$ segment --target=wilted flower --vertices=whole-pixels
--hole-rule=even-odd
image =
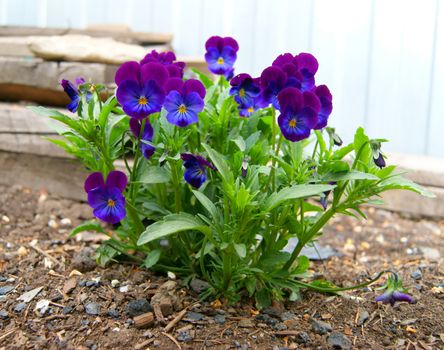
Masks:
[[[125,203],[125,198],[122,193],[127,185],[127,177],[122,171],[111,171],[108,175],[105,183],[103,176],[100,172],[93,173],[88,176],[84,184],[84,188],[88,195],[88,204],[94,209],[93,214],[98,218],[108,223],[115,224],[121,221],[126,216]]]
[[[140,138],[141,142],[140,143],[141,152],[146,159],[150,159],[150,157],[155,153],[155,148],[151,145],[143,141],[151,142],[154,134],[153,128],[148,119],[145,120],[144,130],[141,134],[141,129],[143,121],[140,121],[134,118],[130,118],[129,125],[131,130],[135,137]]]
[[[373,158],[375,165],[376,165],[380,168],[382,168],[386,166],[386,163],[384,158],[381,152],[378,152],[378,156]]]
[[[381,152],[381,143],[377,141],[373,141],[370,143],[373,155],[373,160],[375,164],[375,165],[382,169],[382,168],[386,166],[386,163],[384,157]]]
[[[300,89],[289,87],[283,90],[279,93],[278,98],[281,109],[281,113],[278,119],[278,123],[284,137],[289,140],[295,142],[309,137],[311,131],[318,121],[318,115],[320,108],[320,104],[319,100],[315,94],[310,92],[301,93]]]
[[[243,73],[237,75],[231,79],[230,84],[232,86],[230,90],[230,95],[234,95],[234,98],[237,103],[244,106],[253,106],[257,97],[258,97],[260,93],[260,89],[258,79],[254,79],[248,74]]]
[[[153,50],[145,56],[140,62],[141,65],[151,62],[157,62],[163,64],[168,71],[170,77],[176,77],[183,78],[183,72],[185,67],[185,63],[180,61],[174,62],[176,61],[176,57],[174,53],[170,51],[163,52],[159,53],[155,50]]]
[[[326,130],[327,132],[330,136],[333,141],[334,145],[339,146],[340,146],[344,143],[338,134],[337,135],[335,129],[330,127],[327,127]]]
[[[317,86],[314,92],[320,100],[321,106],[320,110],[318,114],[318,122],[314,128],[315,129],[321,129],[327,126],[328,121],[328,117],[329,117],[332,111],[332,96],[327,86],[325,85]]]
[[[212,169],[215,169],[213,165],[204,158],[200,156],[187,153],[182,153],[181,157],[184,162],[185,171],[184,176],[185,181],[194,187],[198,188],[206,181],[207,177],[206,168],[208,167]]]
[[[207,41],[205,45],[206,50],[205,59],[208,64],[208,68],[212,73],[220,75],[225,75],[228,80],[233,73],[233,66],[236,60],[237,56],[237,52],[239,48],[238,44],[234,38],[228,37],[223,38],[218,36],[211,36]]]
[[[166,117],[169,122],[180,127],[185,127],[198,121],[198,113],[202,111],[204,107],[204,99],[206,92],[205,88],[201,82],[195,79],[190,79],[184,82],[178,78],[173,78],[167,82],[166,87],[167,95],[165,99],[164,107],[167,111]]]
[[[71,100],[71,102],[66,106],[68,110],[74,113],[77,111],[79,103],[81,99],[80,93],[78,88],[68,80],[64,79],[63,78],[60,82],[60,83],[64,90]],[[76,81],[77,86],[79,86],[85,83],[85,80],[82,78],[77,78]],[[87,92],[85,96],[86,100],[86,102],[89,102],[92,96],[91,92]]]
[[[116,98],[121,105],[125,113],[130,116],[138,119],[142,119],[153,113],[155,113],[161,110],[165,97],[165,92],[163,87],[170,76],[164,65],[156,62],[152,62],[142,65],[134,61],[130,61],[121,65],[115,75],[115,81],[118,86],[116,93]]]
[[[376,301],[381,302],[385,304],[389,304],[393,307],[396,302],[402,302],[402,301],[410,303],[414,303],[416,302],[413,297],[406,293],[405,289],[402,285],[402,281],[396,273],[392,273],[389,277],[386,284],[381,288],[387,290],[381,295],[376,297]]]

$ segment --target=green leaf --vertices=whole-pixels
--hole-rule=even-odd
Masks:
[[[291,273],[295,275],[299,275],[305,273],[308,269],[310,265],[310,261],[306,256],[302,255],[298,257],[297,261],[297,265],[294,270],[291,271]]]
[[[200,220],[193,216],[189,214],[183,213],[177,214],[172,214],[165,217],[163,221],[156,222],[147,227],[145,231],[141,235],[137,243],[138,245],[142,245],[150,242],[170,235],[178,232],[194,230],[195,231],[200,231],[205,234],[209,234],[209,227],[203,224]]]
[[[234,249],[235,247],[236,252],[240,258],[245,258],[246,256],[246,248],[245,244],[235,243],[233,243]]]
[[[30,107],[26,107],[31,110],[36,113],[36,114],[56,120],[66,125],[72,129],[77,131],[81,130],[76,120],[56,110],[43,107],[39,106],[28,106]]]
[[[389,190],[396,189],[400,189],[409,190],[417,193],[423,196],[431,198],[437,197],[434,193],[423,187],[410,180],[399,175],[396,175],[383,180],[380,182],[380,186],[385,187],[384,191]]]
[[[216,222],[220,222],[221,216],[217,208],[211,200],[203,193],[196,190],[192,190],[193,193],[202,205],[208,212]]]
[[[204,73],[195,68],[191,68],[191,71],[196,74],[199,79],[203,84],[206,87],[204,88],[208,88],[215,84],[214,83],[212,79],[210,78]]]
[[[206,144],[202,144],[212,162],[215,166],[221,176],[226,182],[231,184],[233,181],[233,175],[230,170],[228,164],[222,155],[213,149],[208,145]]]
[[[381,180],[378,176],[368,173],[358,171],[354,170],[350,170],[352,171],[342,172],[332,173],[325,175],[322,179],[323,182],[333,182],[348,180]]]
[[[356,132],[354,138],[354,142],[355,156],[358,157],[361,162],[366,165],[369,161],[371,157],[371,149],[369,144],[368,143],[369,139],[367,135],[365,133],[363,128],[359,127]]]
[[[266,288],[262,288],[257,291],[255,295],[256,305],[259,310],[267,307],[271,305],[271,298],[270,293]]]
[[[159,261],[161,253],[160,250],[156,250],[150,251],[145,259],[143,263],[143,266],[147,268],[151,268],[153,266]]]
[[[235,143],[241,152],[244,152],[246,149],[246,144],[243,138],[240,135],[235,138],[231,140],[231,141]]]
[[[342,159],[348,154],[354,150],[354,144],[352,143],[348,144],[348,145],[341,148],[337,150],[333,153],[332,159],[336,160],[340,160]]]
[[[94,220],[92,220],[84,223],[80,225],[75,228],[69,233],[68,238],[70,238],[81,232],[88,231],[93,231],[103,233],[105,232],[103,228],[100,224],[100,223]]]
[[[290,187],[284,188],[278,192],[273,193],[266,201],[262,209],[263,211],[268,212],[275,208],[285,201],[293,199],[296,199],[308,197],[321,194],[321,193],[332,190],[336,186],[330,185],[309,185],[297,185]]]
[[[140,177],[136,182],[145,184],[149,184],[168,183],[170,180],[170,175],[168,171],[164,168],[162,167],[151,166],[145,169]]]

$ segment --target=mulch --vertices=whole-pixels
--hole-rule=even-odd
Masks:
[[[92,215],[90,209],[83,203],[53,197],[42,190],[38,193],[21,186],[0,187],[0,349],[7,349],[282,349],[444,349],[444,271],[442,264],[444,253],[444,222],[430,219],[405,217],[381,209],[367,208],[368,220],[362,222],[350,217],[336,217],[319,240],[320,247],[331,247],[334,255],[314,262],[311,268],[313,274],[331,281],[339,286],[349,286],[360,282],[380,271],[389,269],[400,273],[406,286],[418,302],[414,304],[401,303],[392,307],[375,303],[374,299],[384,280],[361,290],[334,295],[325,295],[304,290],[301,300],[274,304],[266,310],[257,311],[252,301],[244,300],[237,305],[226,305],[223,300],[199,302],[197,291],[184,287],[180,281],[146,271],[128,262],[101,267],[94,263],[91,256],[104,236],[90,233],[67,239],[68,231]]]

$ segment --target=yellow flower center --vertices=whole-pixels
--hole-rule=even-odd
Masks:
[[[296,119],[291,119],[289,123],[289,126],[293,128],[295,127],[297,123]]]
[[[254,112],[254,108],[253,107],[249,107],[247,110],[248,113],[253,113]]]
[[[147,98],[143,96],[138,99],[138,104],[141,105],[146,105],[148,102]]]
[[[115,201],[111,199],[108,199],[107,204],[109,207],[114,207],[115,205]]]
[[[186,112],[187,110],[186,106],[183,104],[181,104],[178,109],[179,113],[183,113],[182,114]]]
[[[239,91],[239,95],[240,97],[244,97],[245,95],[245,91],[242,87]]]
[[[221,57],[219,57],[217,61],[217,64],[221,65],[224,64],[224,59]]]

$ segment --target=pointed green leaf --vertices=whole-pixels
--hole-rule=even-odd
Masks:
[[[232,174],[227,162],[226,161],[222,155],[210,147],[210,146],[206,144],[202,144],[202,145],[208,154],[209,157],[212,162],[220,174],[223,179],[228,183],[232,183],[233,181],[233,174]]]
[[[160,250],[154,250],[150,252],[149,252],[143,263],[143,266],[147,268],[151,268],[153,266],[159,261],[161,253]]]
[[[245,244],[235,243],[233,244],[236,251],[236,252],[240,258],[245,258],[246,254],[246,248]]]
[[[325,175],[322,179],[323,182],[334,182],[348,180],[381,180],[378,176],[368,173],[352,170],[350,171],[333,173],[332,173]]]
[[[103,233],[105,232],[103,228],[100,224],[100,223],[94,220],[92,220],[84,223],[80,225],[75,228],[69,233],[68,238],[70,238],[81,232],[88,231],[93,231]]]
[[[202,205],[216,222],[220,222],[219,221],[221,217],[220,213],[217,208],[211,200],[203,193],[196,190],[192,190],[193,193]]]

